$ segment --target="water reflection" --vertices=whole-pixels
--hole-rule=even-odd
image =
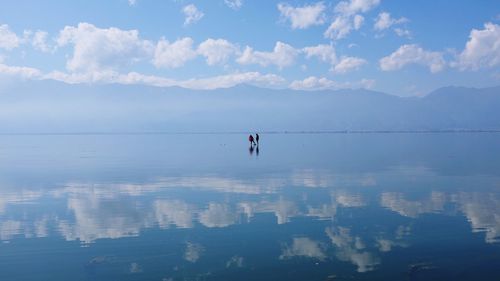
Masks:
[[[140,180],[51,181],[49,187],[0,187],[0,248],[28,240],[38,243],[35,238],[49,238],[63,245],[76,245],[102,252],[100,245],[122,241],[135,241],[140,244],[128,259],[108,253],[85,258],[86,270],[97,276],[102,267],[113,268],[114,264],[120,264],[119,272],[140,276],[154,270],[149,264],[168,264],[170,271],[161,273],[157,280],[176,280],[206,278],[225,271],[238,272],[251,268],[307,265],[312,263],[323,276],[347,276],[384,270],[384,262],[407,269],[424,258],[406,258],[404,265],[398,264],[398,257],[412,257],[416,250],[439,241],[449,248],[458,247],[449,237],[461,236],[461,243],[497,247],[500,235],[500,194],[498,189],[499,177],[479,175],[458,176],[442,174],[419,163],[412,165],[406,163],[381,170],[370,170],[359,172],[337,170],[325,165],[318,167],[291,167],[268,169],[263,172],[217,171],[202,173],[164,173]],[[440,256],[425,255],[425,263],[435,267],[440,261]],[[154,246],[151,251],[163,249],[162,253],[146,254],[140,249],[149,243]],[[490,253],[497,255],[500,251],[493,247]],[[186,272],[196,274],[187,278]]]
[[[360,208],[376,205],[408,218],[415,219],[424,214],[440,214],[448,203],[449,215],[460,212],[467,218],[473,231],[486,233],[485,241],[489,243],[496,242],[500,233],[500,199],[497,193],[431,191],[410,200],[404,192],[388,192],[378,189],[376,194],[363,194],[359,191],[335,186],[340,177],[320,171],[294,171],[288,178],[264,178],[251,181],[211,176],[163,178],[157,181],[143,184],[135,183],[90,184],[70,183],[52,190],[23,191],[2,193],[0,198],[0,238],[7,241],[17,235],[28,237],[47,237],[49,233],[56,232],[69,241],[78,240],[84,243],[91,243],[98,239],[138,236],[142,229],[157,227],[162,229],[175,228],[192,228],[199,224],[209,228],[219,228],[237,224],[250,223],[256,214],[270,213],[274,215],[276,224],[285,224],[297,217],[307,217],[335,221],[339,208]],[[334,244],[345,252],[350,252],[354,249],[360,250],[359,239],[349,240],[358,246],[346,248],[346,243],[333,242],[347,235],[346,229],[327,229],[327,233]],[[283,257],[293,256],[302,242],[311,245],[307,240],[296,240]],[[398,244],[385,240],[378,240],[379,247],[383,252]],[[340,181],[349,185],[365,186],[365,178]],[[189,199],[191,195],[200,197],[195,202]],[[377,182],[372,175],[370,182]],[[178,194],[180,190],[187,194]]]

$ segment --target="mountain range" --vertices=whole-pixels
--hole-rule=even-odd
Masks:
[[[277,131],[281,132],[362,131],[490,130],[500,130],[500,87],[483,88],[447,87],[438,89],[422,97],[402,97],[364,89],[308,91],[264,89],[248,85],[240,85],[232,88],[212,90],[193,90],[175,87],[163,88],[139,85],[99,84],[68,84],[56,81],[42,80],[3,85],[0,89],[0,133],[81,133],[90,132],[99,133],[184,132],[232,132]]]

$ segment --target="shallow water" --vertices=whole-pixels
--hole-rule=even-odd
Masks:
[[[259,151],[250,152],[245,134],[198,135],[0,135],[0,280],[363,280],[498,280],[500,273],[500,133],[423,133],[414,134],[262,134]]]

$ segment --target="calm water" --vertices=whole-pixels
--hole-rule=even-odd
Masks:
[[[364,280],[500,280],[500,133],[457,134],[376,134],[262,135],[259,150],[250,154],[245,135],[62,135],[0,136],[0,280]]]

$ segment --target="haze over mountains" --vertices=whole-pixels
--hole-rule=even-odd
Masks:
[[[400,97],[364,89],[311,91],[275,90],[242,85],[231,88],[206,91],[133,85],[103,84],[67,84],[60,82],[46,80],[20,82],[0,89],[0,133],[73,133],[96,132],[100,133],[137,132],[224,132],[247,131],[311,131],[356,130],[500,130],[500,87],[478,89],[455,87],[441,88],[423,97]]]

